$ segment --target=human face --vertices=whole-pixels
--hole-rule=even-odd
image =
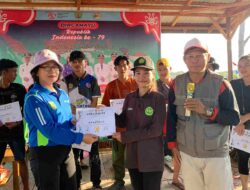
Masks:
[[[98,60],[100,64],[104,64],[104,57],[99,57]]]
[[[141,90],[146,89],[146,90],[151,88],[153,83],[153,79],[154,79],[152,70],[150,70],[143,68],[137,68],[135,69],[135,73],[134,77],[140,91]]]
[[[82,59],[75,59],[75,60],[70,62],[70,64],[74,73],[77,74],[78,74],[82,75],[85,71],[85,61]]]
[[[202,49],[198,48],[193,48],[195,49],[188,50],[186,54],[184,56],[184,61],[188,68],[189,72],[189,73],[193,74],[192,73],[196,74],[200,73],[204,73],[207,67],[207,64],[210,57],[208,53],[204,52]]]
[[[4,80],[10,82],[10,83],[14,82],[15,78],[16,80],[17,72],[17,68],[11,68],[7,69],[3,71],[3,76]]]
[[[240,74],[242,78],[250,77],[250,60],[245,59],[241,59],[238,64],[238,69]]]
[[[39,69],[37,75],[39,78],[39,83],[43,86],[49,86],[53,85],[53,83],[57,82],[59,78],[60,70],[59,66],[53,61],[49,61],[39,66]]]
[[[161,64],[162,65],[158,65],[157,68],[158,73],[160,78],[160,80],[165,81],[163,80],[169,78],[170,74],[170,67],[167,67]]]
[[[128,76],[129,66],[130,65],[128,65],[126,60],[121,60],[119,63],[119,65],[115,66],[115,70],[116,70],[118,74],[118,78],[121,78],[119,77],[123,78],[127,76]]]

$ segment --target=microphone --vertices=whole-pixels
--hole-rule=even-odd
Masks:
[[[195,83],[188,83],[187,86],[187,100],[189,98],[193,98],[195,89]],[[191,115],[191,111],[187,109],[185,111],[185,115],[186,117],[190,117]]]

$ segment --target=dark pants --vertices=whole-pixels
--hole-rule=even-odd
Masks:
[[[80,154],[80,153],[82,150],[75,148],[73,148],[74,158],[76,166],[76,172],[77,188],[81,187],[80,186],[81,181],[82,177],[82,174],[79,160]]]
[[[7,144],[9,145],[14,155],[15,160],[18,161],[24,161],[25,159],[25,142],[24,138],[16,138],[9,141],[5,142],[0,142],[0,165],[2,161],[5,153]]]
[[[129,169],[129,173],[131,181],[132,187],[133,185],[134,190],[160,190],[162,174],[163,174],[163,171],[151,172],[139,172],[138,169]]]
[[[90,167],[90,179],[92,182],[94,187],[95,186],[99,186],[101,182],[101,169],[99,153],[99,142],[96,142],[92,144],[91,150],[89,155],[90,155],[89,161]]]
[[[38,190],[77,190],[76,177],[76,171],[73,153],[70,146],[66,146],[60,145],[62,146],[44,147],[38,147],[30,148],[30,162],[31,170],[34,176],[36,186],[37,186]]]
[[[249,171],[248,164],[250,156],[250,153],[248,153],[244,151],[238,150],[237,148],[238,160],[238,169],[240,174],[245,175],[249,175]]]
[[[123,185],[125,184],[125,181],[123,180],[125,176],[125,167],[124,163],[125,157],[125,145],[117,141],[118,140],[113,140],[112,153],[113,163],[113,167],[114,171],[115,181]]]

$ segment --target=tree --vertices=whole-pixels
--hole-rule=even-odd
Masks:
[[[238,52],[239,58],[244,55],[244,50],[245,46],[250,38],[250,34],[248,34],[248,35],[245,39],[245,21],[241,24],[240,23],[239,34],[238,42],[239,48]]]

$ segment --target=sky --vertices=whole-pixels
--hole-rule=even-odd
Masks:
[[[222,34],[176,34],[166,33],[161,35],[161,57],[165,57],[169,59],[173,72],[184,71],[188,71],[183,60],[183,50],[186,42],[195,37],[198,38],[207,43],[210,55],[214,57],[216,61],[220,66],[219,71],[228,71],[227,64],[227,44],[226,40]],[[238,28],[233,37],[232,42],[232,56],[233,62],[237,63],[239,58],[238,57]],[[250,35],[250,17],[246,18],[245,33],[245,37]],[[250,39],[245,47],[245,54],[250,53]],[[237,67],[233,67],[233,69],[237,69]]]

